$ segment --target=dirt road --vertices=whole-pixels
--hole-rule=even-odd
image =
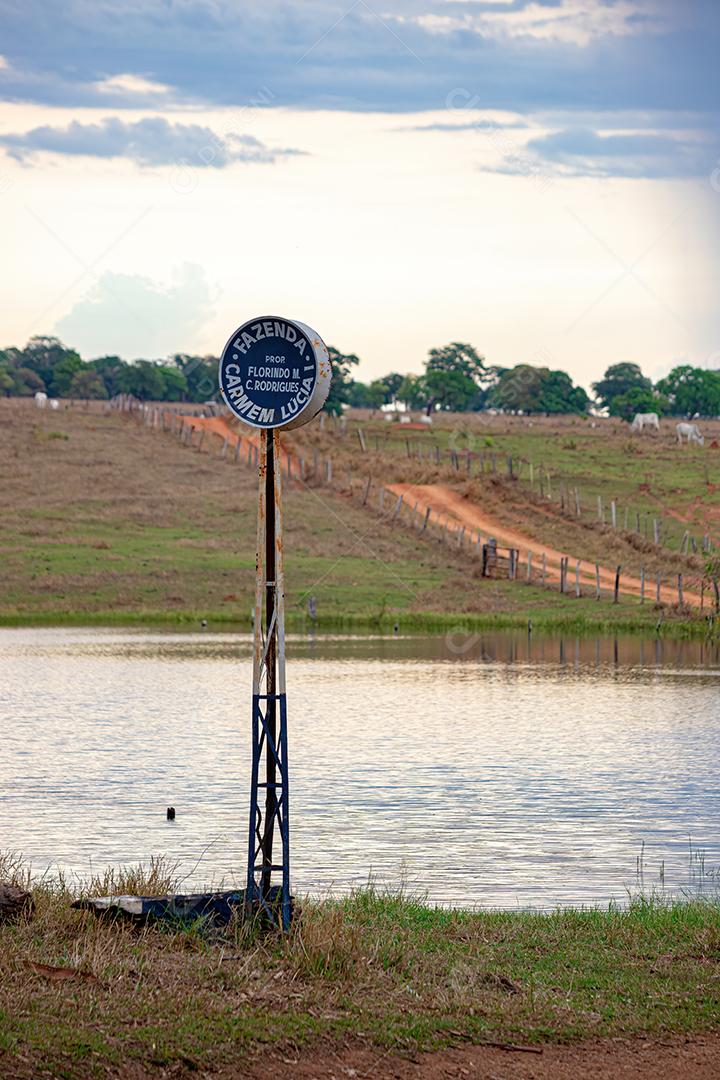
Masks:
[[[547,581],[560,582],[560,565],[562,557],[570,555],[573,572],[576,559],[568,552],[562,552],[549,547],[499,522],[450,487],[440,484],[427,485],[393,484],[387,488],[397,495],[403,494],[405,504],[416,505],[418,512],[423,513],[429,508],[431,512],[430,521],[445,522],[450,531],[457,532],[464,527],[474,541],[479,536],[485,539],[492,537],[502,546],[515,548],[526,555],[529,551],[538,562],[545,554],[547,569]],[[580,559],[579,564],[581,585],[596,587],[596,564]],[[639,578],[622,574],[619,591],[624,595],[641,596],[641,583]],[[599,566],[601,588],[607,591],[614,589],[615,569]],[[678,600],[676,591],[667,586],[662,586],[660,595],[663,602],[673,604]],[[685,591],[684,598],[688,605],[700,607],[700,595]],[[646,597],[654,596],[654,582],[646,582]]]
[[[720,1076],[720,1037],[713,1033],[699,1036],[624,1040],[616,1039],[595,1040],[574,1045],[547,1045],[535,1048],[538,1052],[492,1046],[469,1046],[404,1057],[377,1049],[344,1047],[329,1050],[321,1046],[302,1050],[297,1056],[272,1054],[264,1066],[251,1067],[245,1075],[257,1079],[273,1076],[277,1080],[342,1080],[347,1077],[366,1078],[374,1080],[443,1080],[469,1078],[480,1080],[655,1080],[659,1075],[665,1080],[718,1080]],[[233,1074],[221,1072],[216,1075],[221,1080]]]

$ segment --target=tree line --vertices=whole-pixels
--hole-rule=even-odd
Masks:
[[[593,398],[564,371],[526,364],[505,367],[489,365],[471,344],[454,342],[429,351],[422,375],[392,373],[366,383],[352,377],[359,360],[358,356],[329,347],[333,377],[327,409],[337,415],[345,405],[374,409],[397,403],[412,410],[468,412],[488,410],[527,414],[587,414],[591,408],[607,409],[609,415],[631,420],[637,411],[688,417],[720,415],[720,372],[680,364],[654,385],[636,364],[625,362],[609,365],[602,379],[592,384]],[[0,349],[0,396],[30,396],[41,390],[56,398],[107,399],[124,392],[144,401],[203,402],[217,397],[217,357],[176,354],[163,361],[147,360],[127,361],[113,354],[84,362],[78,352],[54,337],[35,336],[22,348]]]

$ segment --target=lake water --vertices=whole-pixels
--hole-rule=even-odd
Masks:
[[[459,632],[436,638],[290,637],[288,667],[293,888],[298,894],[340,892],[369,880],[400,884],[444,904],[515,907],[607,903],[639,888],[694,891],[720,888],[720,658],[717,647],[657,640],[567,639]],[[180,862],[186,886],[243,884],[246,852],[251,643],[249,635],[84,629],[0,629],[0,849],[23,852],[37,874],[55,865],[79,874],[162,854]],[[178,812],[174,823],[164,819],[169,804]]]

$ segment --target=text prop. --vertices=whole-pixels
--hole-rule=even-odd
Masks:
[[[273,316],[268,316],[246,322],[230,337],[223,351],[219,367],[219,384],[224,400],[232,412],[247,424],[260,429],[286,429],[301,426],[313,418],[322,408],[328,396],[331,378],[331,368],[326,347],[317,333],[305,324]]]

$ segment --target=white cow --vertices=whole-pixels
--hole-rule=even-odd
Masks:
[[[676,425],[677,443],[682,443],[684,438],[687,443],[695,443],[700,445],[704,445],[704,436],[701,434],[697,425],[685,422],[681,422]]]
[[[47,402],[48,398],[46,393],[41,391],[37,391],[34,396],[35,402],[37,407],[43,409],[46,407]]]
[[[631,425],[632,432],[641,432],[646,428],[653,428],[659,431],[659,417],[655,412],[644,414],[635,414],[634,418]]]
[[[49,402],[50,408],[53,410],[58,410],[59,406],[59,401],[56,399],[50,399]]]

